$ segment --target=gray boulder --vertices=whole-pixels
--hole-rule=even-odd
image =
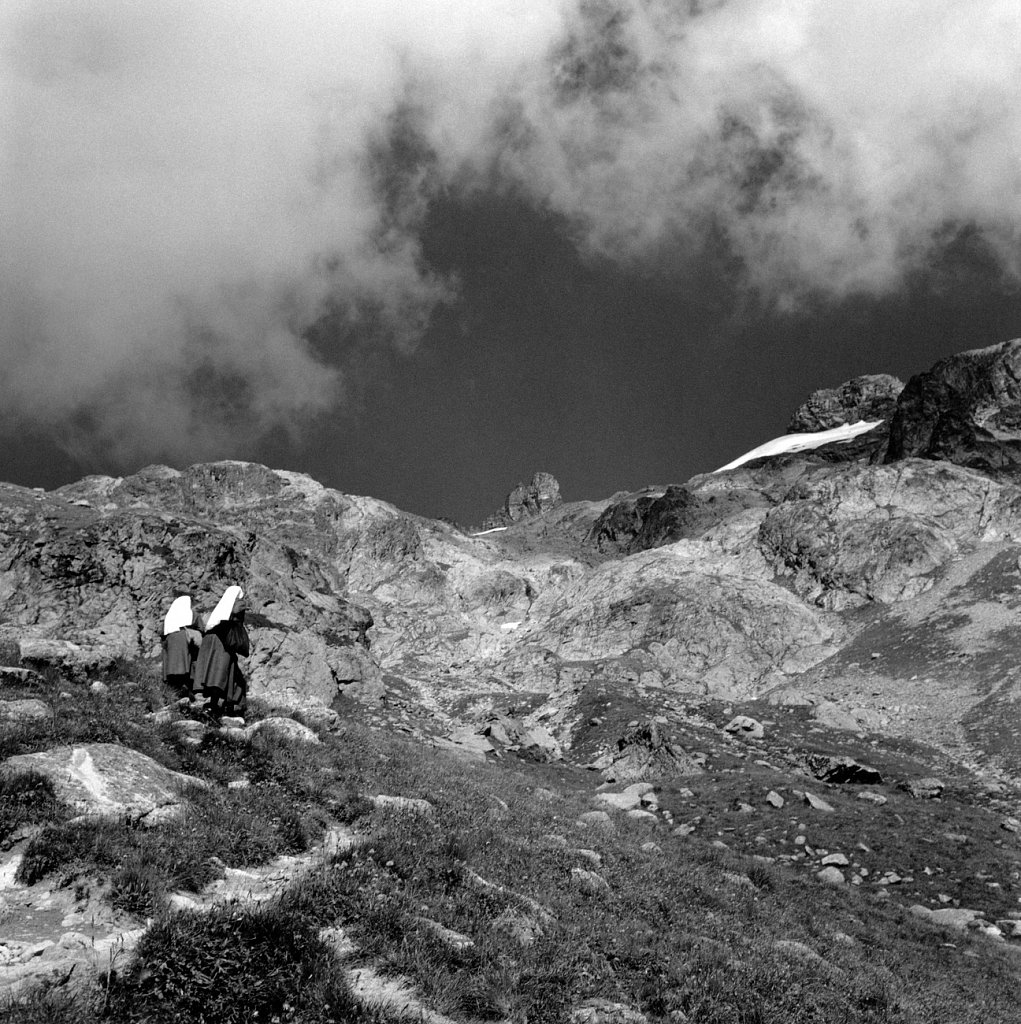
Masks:
[[[191,787],[207,787],[204,781],[168,769],[135,750],[112,743],[93,743],[9,757],[0,768],[6,775],[32,771],[49,778],[58,799],[74,808],[79,813],[139,821],[144,824],[170,817],[184,810],[187,790]]]

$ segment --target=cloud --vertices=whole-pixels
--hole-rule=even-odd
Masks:
[[[508,187],[568,219],[580,250],[639,268],[682,253],[697,261],[708,239],[723,240],[746,285],[783,306],[813,298],[889,292],[964,231],[1008,274],[1019,274],[1021,108],[1015,89],[1021,62],[1021,11],[1012,0],[866,0],[844,5],[815,0],[488,0],[274,0],[163,0],[7,0],[0,12],[0,220],[5,226],[0,262],[0,394],[9,422],[26,417],[51,426],[82,459],[98,451],[127,465],[142,458],[202,458],[237,453],[271,430],[295,432],[344,401],[343,354],[309,342],[309,328],[324,316],[372,323],[380,342],[412,349],[436,303],[456,300],[456,281],[439,278],[424,264],[417,236],[435,195]]]

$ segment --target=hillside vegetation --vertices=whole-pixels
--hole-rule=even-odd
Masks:
[[[993,916],[1018,901],[1021,849],[1000,826],[1003,813],[962,774],[938,803],[913,798],[891,784],[868,787],[889,799],[883,807],[855,798],[860,787],[826,786],[769,760],[799,744],[797,716],[774,728],[771,744],[736,741],[702,717],[706,774],[656,788],[661,811],[636,818],[615,810],[601,821],[594,773],[506,757],[490,764],[436,751],[350,717],[315,745],[268,739],[242,745],[209,727],[196,747],[180,743],[179,710],[153,719],[164,698],[149,668],[132,664],[111,674],[101,694],[54,677],[26,684],[16,695],[53,702],[53,720],[6,730],[0,755],[113,739],[144,751],[161,763],[212,783],[181,820],[153,829],[73,817],[43,779],[9,778],[0,792],[0,837],[22,836],[21,882],[75,890],[81,901],[98,892],[129,915],[152,922],[131,958],[112,963],[91,986],[53,985],[6,1009],[10,1021],[345,1021],[398,1019],[400,1007],[378,1008],[352,990],[358,968],[404,978],[418,1005],[456,1020],[562,1021],[580,1013],[604,1014],[586,1018],[684,1021],[966,1022],[1014,1019],[1021,961],[1013,950],[974,931],[950,931],[913,916],[887,885],[829,887],[815,878],[813,861],[772,859],[779,852],[822,846],[881,863],[937,882],[951,899],[981,897]],[[199,890],[218,874],[307,850],[334,823],[350,825],[358,841],[290,881],[277,897],[260,905],[236,901],[204,910],[170,909],[171,893]],[[872,749],[873,762],[913,772],[923,767],[924,749]],[[792,795],[809,788],[836,808],[832,813],[812,810]],[[780,810],[762,802],[766,792],[787,794]],[[971,876],[986,873],[999,884],[993,891]],[[956,842],[941,835],[952,827],[968,836]],[[378,794],[408,799],[377,806]],[[733,710],[706,704],[702,716]]]

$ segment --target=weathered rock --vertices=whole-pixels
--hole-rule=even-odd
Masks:
[[[37,669],[55,668],[72,681],[83,683],[96,673],[110,671],[115,665],[120,652],[115,646],[102,644],[79,644],[66,640],[38,638],[25,638],[19,645],[21,659],[23,663]]]
[[[483,728],[483,736],[507,746],[516,746],[535,760],[547,762],[561,760],[563,756],[561,745],[546,727],[536,725],[530,726],[514,717],[494,712]],[[488,743],[488,748],[492,750],[492,743]]]
[[[916,916],[940,925],[958,930],[965,931],[984,916],[981,911],[963,908],[946,908],[933,910],[917,903],[909,908],[910,912]]]
[[[805,792],[804,797],[805,802],[814,809],[824,812],[833,813],[834,809],[828,802],[817,796],[809,792]]]
[[[603,792],[596,794],[595,800],[619,810],[626,811],[640,807],[646,794],[652,792],[653,788],[650,784],[641,782],[630,785],[620,792]]]
[[[365,700],[381,693],[379,670],[365,654],[365,633],[372,623],[370,614],[347,599],[344,570],[363,528],[352,527],[369,501],[348,499],[303,477],[242,463],[216,463],[178,471],[156,466],[124,479],[92,477],[47,495],[7,487],[0,495],[4,526],[0,533],[0,613],[20,644],[22,664],[55,668],[80,683],[115,666],[117,657],[137,658],[157,654],[163,614],[170,596],[181,587],[191,590],[207,611],[229,581],[245,580],[253,651],[246,668],[253,695],[299,689],[306,679],[328,705],[341,687]],[[380,520],[397,516],[380,503],[372,509]]]
[[[850,712],[846,711],[833,701],[823,700],[813,707],[812,716],[816,721],[828,728],[857,732],[862,731],[862,725],[858,718]]]
[[[610,816],[604,811],[589,811],[581,814],[578,819],[579,824],[586,827],[591,827],[612,829],[613,825]]]
[[[534,474],[528,486],[520,483],[508,494],[502,509],[493,516],[484,521],[483,528],[491,528],[517,522],[523,519],[541,515],[553,510],[562,503],[559,485],[555,477],[551,473],[541,471]]]
[[[821,389],[813,393],[809,398],[794,414],[787,428],[787,433],[813,433],[860,421],[884,421],[880,427],[845,442],[825,445],[812,451],[813,461],[817,459],[829,462],[863,461],[878,462],[884,457],[889,440],[890,424],[897,408],[897,400],[904,387],[901,381],[888,374],[858,376],[835,388]]]
[[[750,507],[766,507],[766,500],[753,492],[737,490],[716,494],[703,495],[684,486],[672,485],[662,493],[635,493],[612,502],[594,523],[585,542],[602,552],[629,554],[654,548],[683,539],[698,538],[725,519]]]
[[[53,717],[53,711],[49,704],[39,699],[23,699],[21,700],[0,700],[0,726],[37,721],[43,721]]]
[[[141,753],[113,743],[95,743],[9,757],[2,765],[4,773],[36,772],[50,779],[57,797],[81,814],[92,814],[138,821],[152,815],[163,817],[184,808],[188,787],[206,787],[204,781],[168,769]]]
[[[940,797],[945,789],[945,785],[942,780],[932,777],[918,779],[906,780],[899,783],[898,788],[908,793],[916,799],[935,799]]]
[[[910,600],[932,587],[935,571],[959,552],[962,544],[1020,535],[1021,491],[956,466],[912,460],[885,466],[856,465],[839,470],[820,469],[800,477],[781,504],[767,513],[759,530],[759,545],[768,562],[806,601],[834,611],[874,601],[889,603]]]
[[[729,559],[696,542],[684,542],[605,563],[552,594],[540,594],[530,614],[547,621],[540,639],[527,640],[528,647],[541,647],[564,661],[599,660],[609,667],[610,660],[627,658],[631,666],[656,670],[666,685],[690,687],[714,695],[749,696],[782,682],[783,674],[804,671],[830,654],[831,629],[784,588],[765,580],[748,577]]]
[[[322,741],[315,732],[306,726],[290,718],[273,716],[254,723],[245,730],[249,740],[257,737],[290,743],[296,743],[310,745],[320,745]]]
[[[813,776],[828,783],[873,785],[882,784],[883,779],[879,771],[856,760],[849,756],[814,753],[807,755],[805,759],[806,765]]]
[[[609,885],[603,877],[594,872],[579,868],[572,868],[570,874],[571,885],[586,895],[597,895],[609,891]]]
[[[784,799],[780,794],[773,790],[772,790],[765,796],[765,801],[771,806],[777,809],[781,809],[785,803]]]
[[[748,716],[740,715],[735,717],[724,727],[724,731],[731,734],[741,736],[748,739],[762,739],[764,735],[764,729],[761,723]]]
[[[900,395],[891,427],[887,461],[914,457],[943,460],[972,468],[999,478],[1021,479],[1021,338],[1003,343],[960,353],[938,362],[929,370],[911,378]]]
[[[825,884],[837,886],[845,885],[846,880],[844,874],[836,866],[829,866],[822,869],[816,873],[816,878]]]
[[[389,811],[432,817],[435,813],[435,806],[428,801],[420,798],[412,798],[382,794],[378,794],[369,798],[376,807]]]
[[[666,738],[660,724],[653,719],[643,723],[629,726],[618,741],[616,749],[602,756],[592,763],[591,767],[602,772],[604,778],[611,782],[624,782],[701,774],[703,770],[699,763],[678,745]]]

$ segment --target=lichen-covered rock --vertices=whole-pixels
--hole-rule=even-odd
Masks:
[[[151,816],[164,820],[184,807],[188,787],[207,787],[204,781],[168,769],[152,759],[132,749],[114,743],[93,743],[9,757],[0,767],[5,774],[17,774],[31,771],[49,778],[58,799],[70,805],[79,813],[142,821]]]

